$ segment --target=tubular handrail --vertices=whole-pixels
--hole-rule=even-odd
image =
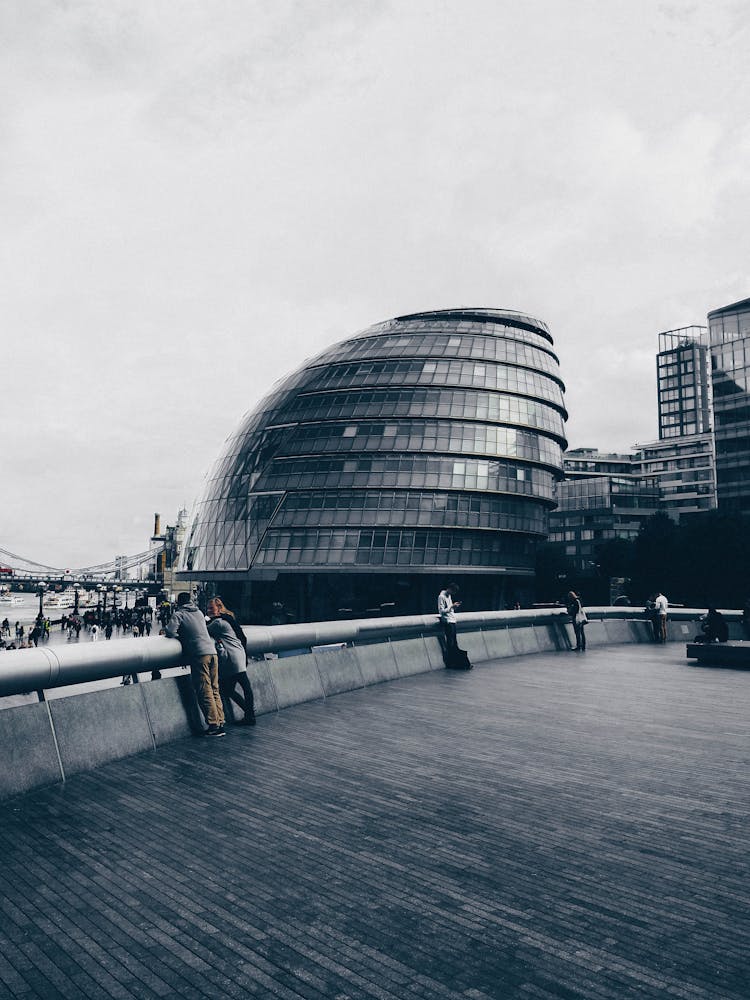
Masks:
[[[162,637],[146,637],[54,646],[0,652],[0,697],[179,666],[186,662],[179,641]],[[247,639],[248,655],[253,656],[334,644],[368,644],[406,638],[421,634],[438,635],[440,631],[437,614],[292,624],[270,626],[243,626]],[[457,632],[546,625],[570,621],[563,607],[504,611],[466,612],[457,614]],[[589,619],[644,620],[642,607],[585,607]],[[706,613],[704,609],[669,608],[669,617],[674,621],[694,621]],[[740,621],[741,611],[722,611],[728,621]]]

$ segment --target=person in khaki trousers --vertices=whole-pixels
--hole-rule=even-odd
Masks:
[[[166,626],[165,635],[180,641],[187,661],[191,668],[191,674],[197,697],[208,726],[205,736],[220,737],[225,735],[223,707],[219,689],[218,662],[214,641],[208,633],[205,616],[193,602],[189,593],[182,593],[178,595],[177,607]]]

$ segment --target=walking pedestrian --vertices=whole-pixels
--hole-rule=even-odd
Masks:
[[[214,641],[208,633],[204,616],[192,599],[189,593],[183,592],[178,595],[177,607],[166,625],[165,634],[170,638],[177,638],[181,643],[186,659],[190,666],[194,687],[208,726],[206,736],[213,737],[225,736],[224,715],[218,680],[218,662]]]

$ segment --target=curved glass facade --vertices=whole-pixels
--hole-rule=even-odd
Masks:
[[[315,585],[327,574],[367,574],[397,574],[399,584],[417,574],[431,577],[428,590],[458,571],[517,578],[532,576],[536,542],[547,537],[547,513],[554,505],[554,484],[562,475],[566,412],[557,356],[546,324],[520,313],[481,308],[414,314],[378,324],[330,348],[281,381],[241,423],[210,472],[193,515],[182,557],[184,574],[226,587],[227,581],[274,581],[295,576]]]

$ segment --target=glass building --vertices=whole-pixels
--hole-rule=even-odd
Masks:
[[[741,513],[750,513],[750,298],[712,311],[708,314],[713,392],[714,432],[716,459],[718,501],[720,510]]]
[[[657,372],[659,427],[659,440],[670,438],[709,433],[711,429],[711,381],[706,327],[693,326],[659,333],[659,352],[657,356]]]
[[[550,543],[564,544],[564,552],[575,569],[584,575],[595,568],[602,543],[616,539],[635,540],[644,521],[661,509],[660,492],[656,480],[649,478],[604,474],[583,478],[572,478],[559,485],[559,507],[551,516]]]
[[[692,515],[698,512],[717,508],[716,477],[713,435],[709,432],[702,434],[688,434],[638,446],[633,458],[633,470],[639,477],[653,479],[658,485],[662,510],[677,521],[684,515]]]
[[[207,477],[204,491],[195,508],[182,558],[184,575],[222,591],[249,622],[253,615],[268,621],[271,602],[281,602],[295,619],[316,620],[387,609],[390,614],[432,611],[438,590],[452,579],[462,587],[465,607],[480,610],[530,598],[537,542],[546,538],[556,482],[562,475],[566,412],[558,361],[547,325],[521,313],[490,309],[460,309],[413,314],[382,322],[330,348],[279,383],[240,424]]]

